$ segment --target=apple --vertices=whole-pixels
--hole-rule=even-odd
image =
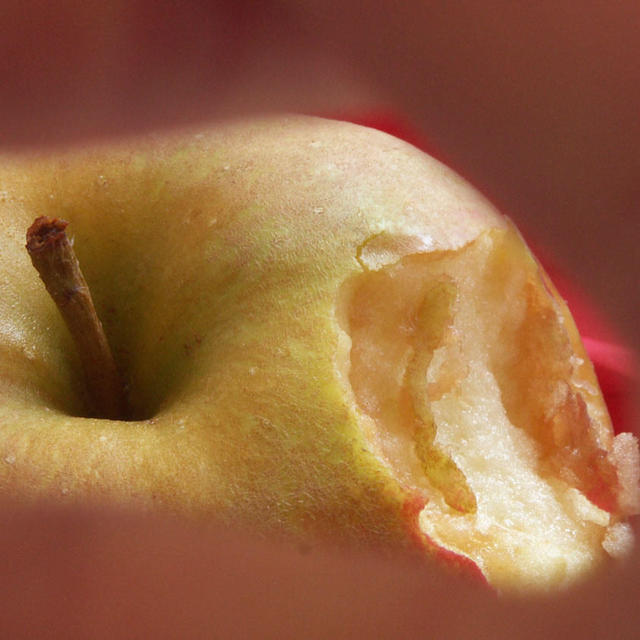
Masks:
[[[210,130],[182,132],[48,154],[3,158],[0,162],[0,496],[29,503],[104,504],[173,514],[206,523],[214,518],[243,529],[309,541],[323,539],[458,558],[475,567],[498,589],[544,589],[568,584],[631,547],[632,531],[625,519],[640,507],[638,447],[632,434],[615,435],[594,374],[568,310],[512,224],[456,174],[408,144],[374,130],[335,121],[293,116],[226,123]],[[37,216],[64,217],[127,391],[127,410],[116,419],[91,417],[79,357],[65,324],[33,268],[24,247],[26,229]]]

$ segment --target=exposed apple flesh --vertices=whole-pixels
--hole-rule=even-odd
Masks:
[[[563,576],[591,563],[605,529],[613,524],[612,536],[620,535],[611,514],[637,509],[636,500],[625,493],[617,477],[624,467],[612,450],[613,441],[597,386],[569,315],[552,293],[539,268],[514,230],[491,230],[457,251],[410,255],[359,276],[349,284],[350,298],[346,322],[352,341],[350,349],[350,382],[360,409],[374,420],[372,432],[381,453],[403,485],[429,492],[437,491],[420,515],[420,527],[434,542],[473,559],[486,575],[507,581],[524,567],[533,582]],[[622,447],[629,434],[621,434],[616,440]]]
[[[511,225],[455,174],[403,142],[362,127],[315,119],[288,117],[230,124],[205,132],[131,141],[116,148],[80,150],[45,158],[8,158],[1,162],[0,343],[0,492],[19,499],[109,503],[224,520],[245,527],[312,539],[323,537],[409,549],[416,543],[450,551],[472,560],[492,584],[503,589],[560,586],[588,573],[608,555],[622,555],[633,537],[624,517],[638,510],[638,457],[635,439],[627,433],[615,437],[592,370],[568,312]],[[23,250],[25,229],[41,214],[68,219],[78,256],[130,392],[131,421],[84,419],[83,385],[71,340]]]

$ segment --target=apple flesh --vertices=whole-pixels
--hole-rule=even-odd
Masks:
[[[292,117],[232,123],[209,130],[133,140],[116,146],[77,150],[45,157],[4,158],[0,163],[0,282],[0,495],[21,500],[107,504],[174,513],[203,521],[215,517],[238,526],[310,540],[326,538],[389,548],[437,550],[469,560],[498,589],[531,589],[565,585],[629,548],[633,536],[625,518],[639,509],[637,443],[631,434],[614,435],[595,377],[568,310],[512,225],[458,176],[418,150],[387,135],[358,126],[312,118]],[[84,418],[86,400],[71,339],[24,252],[24,230],[40,214],[68,219],[76,250],[129,391],[128,420]]]

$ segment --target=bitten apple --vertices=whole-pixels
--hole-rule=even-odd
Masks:
[[[639,509],[637,443],[631,434],[614,435],[595,377],[568,310],[512,225],[457,175],[409,145],[377,131],[334,121],[290,116],[231,123],[209,130],[131,140],[116,146],[80,149],[49,156],[3,158],[0,164],[0,495],[27,501],[97,503],[168,512],[197,519],[217,518],[252,530],[406,549],[440,550],[473,563],[498,588],[533,589],[566,584],[629,548],[633,536],[625,518]],[[64,218],[127,388],[128,409],[121,419],[90,418],[78,356],[63,321],[31,265],[23,244],[27,227],[41,215]]]

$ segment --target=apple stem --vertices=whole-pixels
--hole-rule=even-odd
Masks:
[[[27,232],[26,249],[48,292],[57,306],[75,342],[84,372],[85,381],[93,409],[100,418],[122,419],[126,413],[126,394],[102,325],[96,313],[91,295],[72,246],[65,232],[68,222],[60,219],[42,216],[36,219]]]

